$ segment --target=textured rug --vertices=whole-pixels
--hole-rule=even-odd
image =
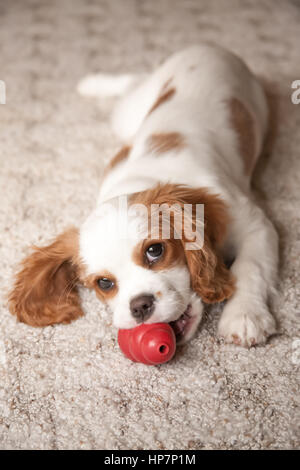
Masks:
[[[291,102],[291,82],[300,78],[300,1],[176,0],[62,0],[18,0],[0,2],[0,79],[6,82],[6,105],[0,104],[0,257],[1,261],[0,348],[0,449],[279,449],[299,447],[299,377],[300,355],[299,309],[300,231],[300,106]],[[94,205],[104,164],[120,146],[109,127],[109,114],[114,102],[111,98],[99,103],[77,96],[76,83],[86,74],[99,71],[114,73],[149,71],[171,53],[202,40],[220,43],[241,55],[255,72],[273,81],[272,93],[277,102],[279,120],[276,140],[272,152],[260,162],[253,182],[257,196],[277,228],[280,236],[280,277],[278,298],[273,307],[280,331],[264,346],[248,350],[232,345],[219,344],[215,336],[221,305],[208,310],[197,335],[189,344],[179,350],[174,360],[162,366],[152,367],[132,363],[123,357],[116,343],[116,331],[111,324],[111,313],[99,304],[92,292],[81,291],[86,316],[70,325],[35,329],[19,323],[9,314],[5,297],[17,264],[29,251],[29,245],[46,243],[68,225],[81,223]]]

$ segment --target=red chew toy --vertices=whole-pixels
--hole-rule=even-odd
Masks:
[[[172,327],[166,323],[155,323],[151,324],[144,324],[132,329],[121,329],[118,333],[118,340],[120,348],[125,355],[134,362],[140,362],[149,365],[161,364],[170,360],[175,353],[176,347],[176,338]]]

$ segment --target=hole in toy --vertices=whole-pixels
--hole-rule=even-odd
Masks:
[[[161,345],[159,348],[159,352],[162,354],[167,354],[169,350],[168,346],[166,345]]]

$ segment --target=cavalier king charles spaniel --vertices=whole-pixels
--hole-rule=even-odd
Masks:
[[[268,297],[275,291],[278,255],[278,239],[272,224],[254,201],[250,189],[251,176],[263,146],[268,129],[269,111],[262,85],[241,60],[231,52],[212,45],[201,45],[189,48],[173,55],[149,76],[111,76],[103,74],[89,76],[81,81],[78,88],[82,95],[99,97],[122,95],[111,118],[113,129],[124,145],[106,167],[98,201],[94,210],[80,228],[71,227],[57,237],[49,246],[38,247],[24,260],[9,297],[10,310],[21,321],[34,326],[68,323],[83,315],[78,288],[78,284],[93,289],[100,301],[108,304],[113,312],[113,324],[119,328],[132,328],[141,323],[166,322],[171,324],[179,342],[183,343],[191,338],[196,331],[202,316],[203,304],[226,301],[218,326],[218,335],[227,342],[249,347],[264,342],[275,330],[275,321],[268,308]],[[149,229],[152,219],[156,220]]]

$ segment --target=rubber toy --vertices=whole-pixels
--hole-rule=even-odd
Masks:
[[[118,333],[118,341],[120,348],[126,357],[135,362],[140,362],[149,365],[155,365],[164,363],[170,360],[174,356],[176,349],[176,339],[175,334],[171,326],[166,323],[155,323],[151,324],[142,324],[132,329],[120,329]]]

